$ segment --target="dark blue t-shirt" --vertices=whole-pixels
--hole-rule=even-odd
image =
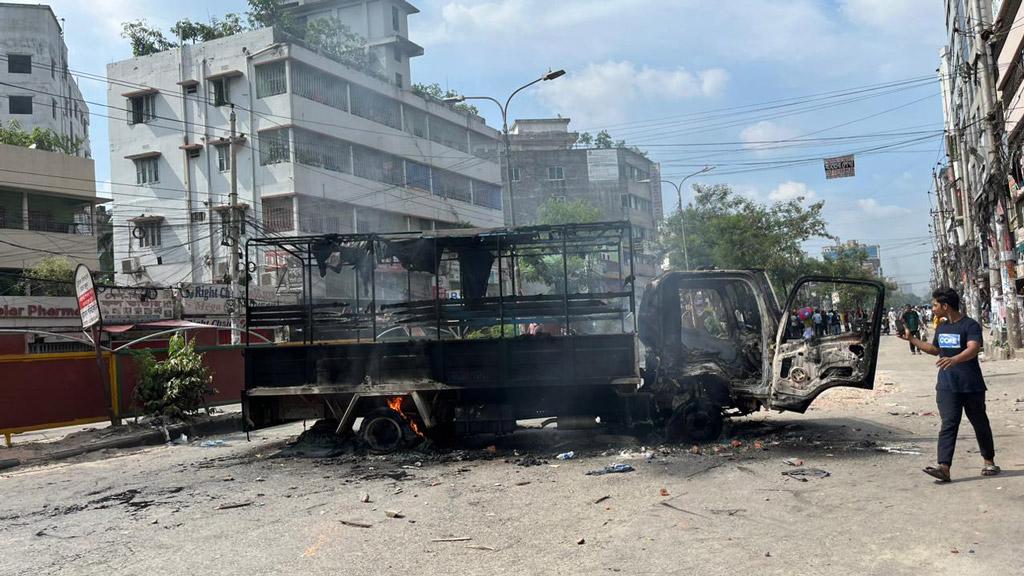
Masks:
[[[968,342],[973,340],[983,346],[982,330],[981,326],[971,318],[964,316],[954,323],[946,322],[939,325],[935,332],[933,344],[939,348],[939,357],[953,357],[965,350]],[[937,389],[960,393],[985,391],[986,389],[978,358],[976,356],[968,361],[938,372]]]

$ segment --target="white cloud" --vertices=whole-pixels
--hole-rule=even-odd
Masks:
[[[857,199],[857,206],[868,216],[876,218],[892,218],[907,215],[911,213],[909,209],[894,205],[883,205],[878,203],[878,201],[872,198],[866,199]]]
[[[806,183],[793,181],[787,181],[782,183],[769,193],[769,199],[776,202],[785,202],[802,198],[806,201],[811,201],[817,197],[817,193],[809,188]]]
[[[754,150],[760,150],[773,147],[772,142],[787,140],[797,137],[800,133],[797,129],[767,120],[758,122],[743,129],[739,135],[740,140],[744,142],[744,147]]]
[[[905,34],[933,29],[942,29],[944,20],[942,3],[931,0],[840,0],[840,12],[851,22],[860,26],[891,34]]]
[[[591,64],[578,74],[571,74],[552,82],[542,84],[537,90],[537,98],[554,113],[571,115],[578,126],[591,126],[621,122],[646,104],[654,102],[670,102],[693,98],[708,98],[721,95],[728,80],[728,73],[720,68],[712,68],[693,73],[681,67],[672,70],[658,69],[646,66],[640,67],[628,61],[609,61],[603,63]]]

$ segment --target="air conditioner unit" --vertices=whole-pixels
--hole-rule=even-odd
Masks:
[[[277,274],[273,272],[265,272],[260,274],[259,279],[259,285],[264,286],[275,287],[277,279]]]
[[[129,258],[121,260],[121,270],[123,274],[137,274],[145,271],[145,267],[141,263],[138,257]]]

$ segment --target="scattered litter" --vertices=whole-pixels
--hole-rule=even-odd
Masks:
[[[602,475],[614,473],[625,473],[635,471],[635,470],[631,465],[627,464],[616,463],[597,470],[592,470],[585,473],[585,475]]]
[[[670,496],[670,495],[669,491],[665,488],[661,488],[659,494],[660,492],[660,496],[665,497]]]
[[[586,541],[585,540],[584,538],[580,538],[576,543],[578,545],[584,545]]]
[[[480,545],[467,545],[466,547],[467,549],[471,549],[489,551],[496,551],[496,549],[492,547]]]
[[[385,516],[389,518],[400,519],[405,518],[404,514],[400,511],[396,510],[385,510]]]
[[[557,455],[554,457],[558,460],[570,460],[575,458],[575,451],[567,451],[569,452],[564,452]]]
[[[531,484],[531,481],[525,480],[527,481],[520,481],[515,483],[516,486],[525,486]]]
[[[742,512],[746,512],[746,509],[739,508],[737,509],[711,509],[710,512],[714,514],[722,514],[730,516],[734,516]]]
[[[770,551],[766,551],[765,553],[765,557],[771,557],[771,555]]]
[[[371,501],[370,497],[368,493],[362,493],[360,497],[360,502],[363,503],[370,503]]]
[[[755,441],[753,445],[754,449],[757,450],[761,450],[763,449],[763,445],[761,441]]]
[[[784,463],[790,466],[798,467],[803,465],[804,461],[799,458],[787,458],[789,459],[783,460],[783,464]]]
[[[539,466],[547,464],[547,460],[539,459],[531,455],[527,455],[515,461],[515,464],[522,467],[526,467]]]
[[[796,468],[798,469],[783,471],[782,475],[794,478],[803,482],[806,482],[810,477],[817,478],[825,478],[830,476],[830,473],[824,470],[813,468]]]
[[[730,443],[731,447],[735,448],[739,448],[743,445],[742,441],[734,439]]]
[[[238,508],[245,507],[252,505],[254,503],[251,501],[245,501],[243,502],[231,503],[221,504],[214,509],[218,510],[222,510]]]
[[[915,447],[887,446],[877,447],[877,450],[893,454],[910,455],[922,455],[921,451]]]
[[[494,445],[488,445],[484,450],[489,453],[492,454],[496,454],[497,450],[496,446]]]
[[[180,445],[187,444],[189,440],[188,441],[188,436],[185,434],[181,434],[178,438],[172,441],[171,443],[175,445]],[[167,433],[165,429],[165,434]]]
[[[262,477],[256,477],[255,480],[257,482],[263,482],[264,480],[264,478]]]
[[[689,450],[689,454],[700,455],[701,453],[701,447],[698,445],[693,445]]]
[[[235,479],[231,476],[226,476],[222,478],[222,481],[228,482],[229,481],[234,481]]]
[[[959,554],[960,552],[958,549],[954,548],[949,551],[953,554]]]
[[[347,520],[340,520],[341,524],[354,527],[365,528],[371,528],[372,524],[362,522]]]
[[[678,511],[703,518],[708,518],[707,516],[694,512],[684,509],[674,505],[667,501],[661,501],[661,505],[672,509]]]
[[[609,495],[605,495],[593,501],[594,504],[598,504],[607,500],[611,498],[611,496]]]
[[[225,447],[229,445],[222,439],[216,440],[204,440],[199,446],[205,448],[216,447]]]
[[[431,540],[431,542],[461,542],[470,541],[473,539],[470,537],[447,537],[443,538],[436,538]]]
[[[933,411],[924,411],[926,412],[922,412],[918,415],[923,416],[934,416],[937,414]]]

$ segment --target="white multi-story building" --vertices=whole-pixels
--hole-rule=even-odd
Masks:
[[[0,3],[0,122],[7,123],[14,119],[28,132],[35,128],[50,129],[59,134],[83,140],[79,155],[89,157],[89,112],[75,79],[68,71],[68,50],[64,41],[62,27],[48,5]]]
[[[242,239],[279,234],[390,232],[448,227],[463,223],[479,226],[499,226],[503,223],[501,171],[493,152],[501,135],[479,117],[415,95],[408,89],[408,58],[423,51],[405,38],[406,17],[416,9],[403,0],[300,1],[295,13],[305,20],[332,14],[366,37],[371,54],[381,52],[380,73],[371,75],[339,63],[270,27],[108,65],[110,107],[127,109],[126,118],[110,120],[112,194],[114,199],[115,263],[118,283],[171,285],[223,281],[228,274],[229,248],[221,244],[227,228],[230,179],[229,115],[235,110],[238,133],[247,137],[236,158],[237,189],[246,212]]]

